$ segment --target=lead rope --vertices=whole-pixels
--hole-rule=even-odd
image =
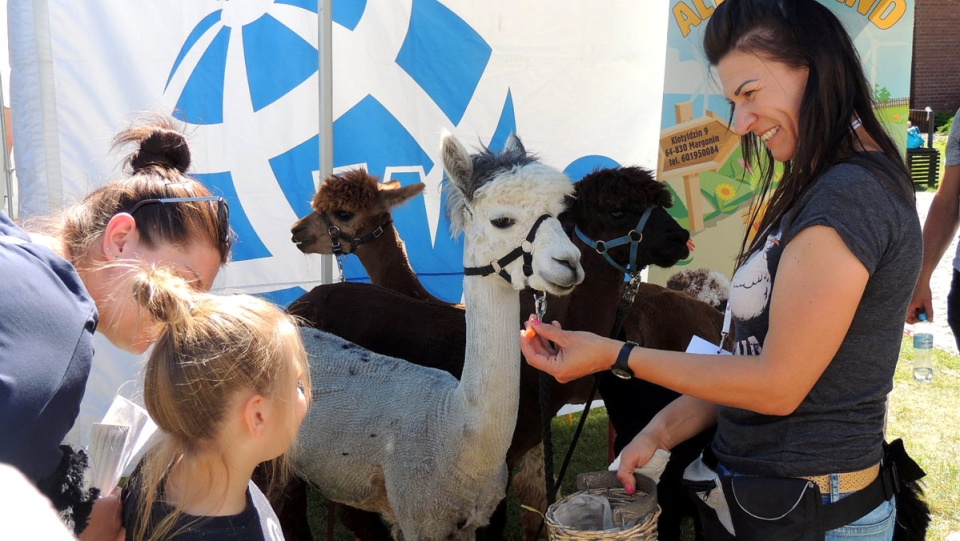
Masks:
[[[343,265],[343,261],[345,257],[343,254],[340,254],[335,256],[338,269],[339,277],[339,282],[343,283],[346,281],[344,273]]]
[[[541,428],[542,442],[544,449],[544,474],[547,504],[551,505],[555,502],[556,488],[554,481],[554,472],[552,436],[552,417],[549,412],[552,401],[552,377],[543,371],[539,371],[538,378],[538,394],[541,411]],[[537,319],[543,323],[546,310],[546,299],[544,293],[537,291],[534,295],[535,310]],[[538,530],[537,538],[541,534]],[[541,521],[541,529],[543,524]]]
[[[600,377],[599,373],[594,375],[594,382],[558,474],[556,483],[553,482],[552,438],[550,422],[552,421],[541,397],[541,406],[544,431],[544,460],[548,507],[556,501],[556,487],[561,484],[583,430],[594,399],[598,390]],[[622,329],[625,318],[634,300],[639,288],[641,267],[633,270],[618,305],[617,314],[611,337],[616,339]],[[539,377],[542,397],[545,378],[549,386],[549,381],[545,373],[541,371]],[[541,521],[535,539],[539,539],[545,525],[545,515]],[[725,323],[725,330],[729,329],[729,323]]]

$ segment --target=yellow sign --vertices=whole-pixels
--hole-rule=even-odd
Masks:
[[[739,143],[739,136],[729,129],[727,122],[708,110],[706,116],[679,123],[661,132],[659,159],[660,178],[683,176],[720,168],[732,154]]]

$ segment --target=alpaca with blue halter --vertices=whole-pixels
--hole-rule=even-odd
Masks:
[[[635,228],[623,236],[607,241],[599,240],[595,241],[587,236],[577,225],[574,229],[575,234],[586,244],[603,256],[610,265],[626,274],[633,276],[642,271],[644,267],[637,267],[637,257],[639,244],[643,241],[643,230],[654,208],[650,206],[645,210]],[[619,265],[609,254],[607,250],[630,243],[630,258],[627,267]]]
[[[320,286],[291,305],[291,311],[315,327],[331,332],[372,350],[444,370],[459,378],[463,368],[465,331],[462,306],[444,311],[433,303],[412,300],[409,287],[395,289],[401,284],[391,283],[389,289],[404,293],[400,295],[368,284],[346,283]],[[604,239],[616,237],[633,228],[648,206],[656,206],[644,229],[644,240],[638,249],[639,264],[666,267],[688,256],[688,233],[664,209],[671,205],[670,192],[647,171],[634,167],[619,167],[595,171],[574,184],[576,192],[568,205],[564,229],[572,236],[574,223],[589,237]],[[574,237],[581,252],[586,278],[570,296],[551,299],[551,309],[540,320],[557,320],[583,330],[609,332],[620,295],[618,288],[624,277],[592,249]],[[527,465],[515,468],[511,482],[520,502],[545,512],[546,508],[542,448],[536,370],[525,363],[521,365],[520,401],[517,422],[506,463]],[[375,201],[394,192],[383,190],[370,179],[356,178],[349,189],[336,179],[321,186],[314,203],[313,226],[325,230],[316,213],[323,210],[350,236],[361,237],[389,217]],[[356,251],[375,284],[389,286],[378,280],[413,273],[401,248],[402,242],[384,237]],[[390,535],[382,529],[380,517],[359,514],[359,510],[338,506],[339,519],[363,541],[389,541]],[[565,403],[583,403],[592,383],[588,380],[553,386],[547,411],[555,413]],[[326,235],[311,243],[305,230],[295,235],[305,253],[330,247]],[[526,539],[533,539],[541,517],[532,512],[520,511]],[[300,535],[287,531],[301,517],[295,509],[284,524],[286,539],[314,539],[305,528]],[[521,295],[520,321],[538,309],[534,300]],[[629,248],[613,248],[610,255],[623,266],[628,265]],[[295,495],[293,507],[306,515],[306,492],[300,505]],[[539,460],[520,460],[531,448],[538,451]],[[283,510],[289,508],[291,492],[287,492]],[[354,194],[362,191],[368,193],[363,199]]]
[[[504,495],[507,480],[506,455],[515,427],[519,401],[519,291],[528,288],[563,295],[584,279],[578,251],[557,220],[574,188],[565,174],[531,159],[516,137],[511,137],[503,153],[482,152],[471,156],[450,134],[443,137],[443,166],[452,181],[446,187],[452,232],[464,234],[463,269],[483,267],[487,262],[498,261],[500,280],[485,277],[479,272],[464,275],[467,335],[463,371],[459,383],[451,374],[371,352],[330,334],[306,327],[302,332],[310,361],[315,396],[300,431],[294,461],[299,473],[331,500],[379,513],[394,527],[394,535],[409,541],[436,539],[472,540],[476,529],[485,524]],[[516,252],[518,245],[521,251],[506,262],[499,254]]]

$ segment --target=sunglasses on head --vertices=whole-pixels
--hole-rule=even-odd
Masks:
[[[181,197],[159,198],[144,199],[136,203],[128,212],[132,215],[143,206],[151,204],[159,204],[185,202],[210,201],[216,201],[218,218],[221,233],[221,237],[225,242],[229,240],[230,231],[229,222],[229,209],[226,199],[220,196],[197,196],[195,197]]]

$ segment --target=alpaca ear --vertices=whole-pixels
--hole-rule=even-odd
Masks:
[[[444,130],[441,139],[441,151],[443,167],[449,177],[462,193],[467,194],[472,193],[469,189],[468,183],[472,177],[473,167],[470,157],[463,145],[450,133]]]
[[[515,133],[510,133],[505,143],[505,150],[507,151],[520,153],[525,155],[526,151],[525,148],[520,139]]]
[[[395,190],[401,187],[401,184],[399,180],[393,179],[394,180],[389,180],[378,184],[378,191],[384,191]]]
[[[389,210],[422,193],[426,185],[421,182],[404,187],[399,187],[399,181],[394,180],[397,184],[397,188],[385,189],[380,189],[379,196],[381,204]]]

